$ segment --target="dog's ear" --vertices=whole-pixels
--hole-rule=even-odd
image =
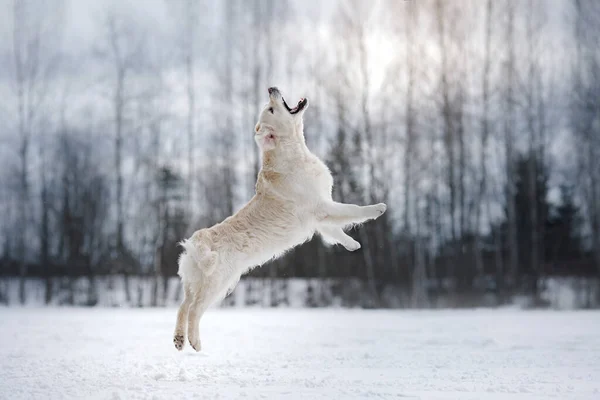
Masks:
[[[277,143],[277,137],[275,133],[275,129],[268,124],[263,124],[257,123],[255,127],[255,131],[262,134],[259,136],[255,136],[255,138],[261,138],[256,142],[263,151],[267,151],[271,150],[275,148]]]
[[[262,149],[263,151],[267,151],[275,149],[277,143],[277,139],[275,135],[274,134],[272,129],[269,129],[267,134],[262,138]]]
[[[255,132],[258,133],[260,132],[264,134],[274,134],[275,132],[275,128],[269,124],[261,124],[260,122],[256,124],[255,128]]]

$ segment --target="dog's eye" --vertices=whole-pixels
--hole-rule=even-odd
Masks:
[[[270,107],[269,110],[272,114],[274,114],[274,110],[273,107]]]

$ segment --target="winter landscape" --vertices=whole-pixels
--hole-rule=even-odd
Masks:
[[[175,309],[49,308],[2,308],[0,312],[0,399],[359,399],[471,399],[475,400],[534,399],[597,399],[600,395],[600,320],[596,312],[496,310],[424,311],[321,309],[211,309],[202,320],[203,352],[197,353],[188,346],[181,354],[173,348],[171,340]]]
[[[593,0],[307,0],[0,0],[0,399],[402,399],[600,399],[600,2]],[[356,204],[387,203],[387,212],[375,221],[347,231],[363,247],[355,252],[325,244],[319,236],[244,276],[235,290],[201,319],[202,352],[176,350],[171,339],[183,289],[176,270],[183,239],[232,215],[252,197],[263,159],[254,141],[255,125],[271,86],[279,86],[287,99],[309,98],[311,107],[303,114],[306,145],[327,164],[334,178],[333,200]]]

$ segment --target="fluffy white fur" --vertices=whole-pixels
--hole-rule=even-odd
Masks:
[[[188,341],[196,351],[200,351],[199,320],[209,306],[222,299],[235,287],[242,274],[276,257],[311,238],[316,232],[329,244],[340,244],[350,251],[359,250],[360,244],[344,232],[344,228],[377,218],[385,212],[386,204],[363,206],[335,202],[332,198],[333,179],[327,166],[306,147],[303,130],[303,114],[308,106],[306,99],[304,106],[299,102],[299,112],[291,113],[285,105],[278,88],[269,88],[269,101],[261,112],[255,128],[255,141],[262,151],[262,167],[256,182],[256,194],[242,209],[222,222],[209,228],[196,231],[190,238],[181,242],[185,250],[179,258],[179,272],[184,288],[184,299],[178,311],[174,337],[174,345],[179,351],[183,348],[187,331]]]

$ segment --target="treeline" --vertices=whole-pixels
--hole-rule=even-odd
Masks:
[[[130,276],[128,285],[131,292],[128,297],[125,290],[125,280],[123,275],[102,275],[91,278],[62,276],[52,278],[53,294],[49,303],[46,299],[47,293],[45,279],[32,277],[25,280],[27,306],[40,307],[44,305],[74,307],[177,307],[182,299],[179,277],[171,277],[165,282],[160,281],[157,290],[154,276]],[[278,278],[274,280],[257,277],[246,277],[240,281],[234,292],[218,305],[223,308],[236,307],[274,307],[307,308],[326,307],[369,308],[375,305],[366,281],[354,277],[336,278]],[[598,282],[585,277],[553,277],[545,279],[540,294],[549,309],[568,310],[598,307]],[[378,307],[397,308],[414,308],[410,293],[399,289],[392,284],[388,284],[377,301]],[[0,305],[21,305],[18,291],[19,277],[0,279]],[[456,302],[454,294],[431,292],[429,308],[456,307]],[[493,307],[497,305],[496,295],[491,292],[480,298],[479,307]],[[526,307],[532,304],[516,299],[515,303]]]
[[[481,304],[491,294],[500,305],[524,293],[534,305],[543,305],[540,294],[548,277],[559,276],[600,277],[600,5],[592,0],[561,0],[558,12],[541,0],[513,1],[384,1],[375,6],[363,1],[338,1],[331,10],[314,4],[306,9],[286,1],[167,1],[162,6],[167,19],[157,22],[125,9],[106,7],[94,30],[95,38],[85,50],[66,47],[64,37],[68,23],[66,5],[56,1],[48,10],[33,1],[14,0],[3,5],[10,22],[0,34],[0,61],[8,73],[0,77],[3,148],[0,177],[0,275],[20,278],[19,296],[25,302],[27,277],[39,277],[45,280],[45,302],[52,303],[57,282],[121,275],[128,304],[136,295],[128,277],[151,278],[154,306],[176,272],[179,240],[232,214],[251,197],[260,160],[251,135],[268,86],[277,84],[287,96],[309,96],[312,105],[305,115],[305,130],[308,146],[325,160],[335,176],[335,200],[358,203],[387,202],[390,211],[374,222],[350,232],[363,246],[355,253],[327,247],[317,238],[250,274],[262,278],[274,306],[286,278],[334,278],[347,283],[356,277],[364,286],[359,304],[366,307],[431,306],[440,295],[456,306]],[[391,304],[389,291],[409,301]]]

